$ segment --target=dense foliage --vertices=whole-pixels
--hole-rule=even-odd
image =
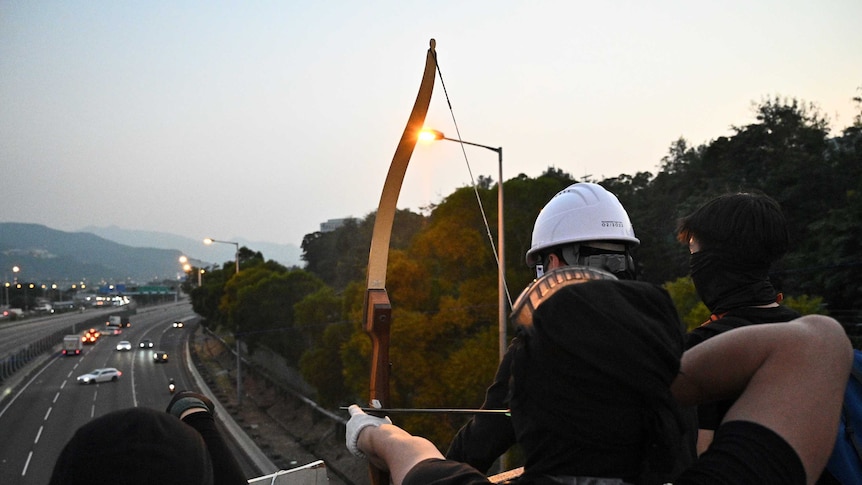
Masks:
[[[683,320],[694,326],[709,316],[689,281],[687,248],[675,241],[676,220],[719,193],[758,190],[780,202],[790,223],[792,251],[774,267],[773,279],[791,305],[804,313],[829,312],[846,324],[862,322],[862,285],[856,275],[862,261],[862,118],[833,137],[828,122],[814,107],[794,100],[766,99],[756,109],[756,123],[733,128],[733,134],[693,148],[683,138],[672,143],[658,173],[642,172],[596,181],[617,194],[629,213],[641,242],[636,255],[641,280],[665,285],[674,297]],[[488,214],[496,214],[496,187],[483,177],[481,184],[456,190],[423,215],[400,210],[395,219],[387,277],[387,289],[393,304],[391,404],[400,407],[476,407],[482,403],[484,389],[491,381],[497,362],[497,298],[496,265],[488,234],[496,234],[496,217],[487,217],[491,227],[486,229],[475,199],[478,195]],[[289,270],[248,253],[237,276],[227,262],[222,270],[206,274],[203,287],[191,291],[196,312],[228,332],[237,332],[253,348],[264,344],[280,352],[317,390],[316,400],[329,407],[366,401],[371,343],[361,328],[365,273],[374,213],[329,232],[308,234],[302,242],[305,270]],[[534,220],[542,206],[558,191],[577,181],[562,169],[552,167],[535,179],[522,174],[505,182],[506,252],[506,280],[513,300],[534,276],[524,263]],[[458,417],[405,417],[399,423],[444,447],[462,421]]]

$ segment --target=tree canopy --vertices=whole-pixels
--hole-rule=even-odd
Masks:
[[[672,141],[656,175],[646,171],[593,181],[615,193],[629,213],[641,243],[635,253],[640,279],[665,286],[673,296],[682,319],[691,327],[708,318],[708,311],[698,299],[688,276],[688,250],[676,240],[676,221],[710,198],[729,192],[761,192],[779,201],[790,224],[791,252],[774,266],[770,276],[792,306],[805,313],[829,312],[844,323],[862,322],[862,287],[855,276],[862,263],[862,108],[853,125],[834,137],[827,119],[814,106],[794,99],[768,98],[755,107],[756,122],[733,128],[733,133],[693,147],[684,138]],[[489,216],[487,229],[476,202],[477,194],[487,214],[497,214],[496,186],[483,178],[476,187],[461,187],[430,208],[427,216],[403,210],[396,213],[387,276],[387,289],[394,306],[391,344],[393,405],[400,407],[475,407],[481,404],[485,387],[491,382],[497,361],[497,303],[496,260],[487,235],[496,233],[496,217]],[[350,220],[333,231],[308,234],[302,242],[304,269],[288,270],[252,252],[241,252],[242,271],[234,275],[230,264],[206,274],[203,286],[192,291],[194,310],[227,332],[236,332],[253,348],[264,344],[283,354],[317,390],[316,400],[330,407],[364,401],[368,386],[370,344],[361,327],[364,284],[374,213],[362,219]],[[533,221],[551,196],[577,180],[559,168],[552,167],[534,179],[523,174],[505,181],[506,279],[513,300],[534,277],[523,259],[530,246]],[[456,418],[407,417],[405,426],[444,447],[461,422]]]

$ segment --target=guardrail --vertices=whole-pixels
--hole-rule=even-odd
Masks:
[[[56,331],[51,334],[42,337],[13,352],[0,357],[0,386],[10,377],[29,363],[44,353],[50,351],[57,345],[62,342],[64,336],[70,333],[72,326]]]

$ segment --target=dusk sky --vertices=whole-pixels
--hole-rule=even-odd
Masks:
[[[430,38],[436,39],[439,64],[463,140],[504,148],[504,179],[522,173],[535,178],[552,165],[577,177],[601,178],[657,170],[670,145],[681,136],[694,146],[731,133],[731,127],[755,123],[753,104],[778,95],[813,103],[830,119],[834,135],[851,124],[858,110],[851,98],[862,94],[862,0],[678,1],[335,1],[163,2],[3,0],[0,9],[0,222],[30,222],[70,232],[92,225],[173,233],[193,238],[241,239],[297,245],[327,219],[365,216],[376,209],[387,170],[417,93]],[[443,141],[417,146],[402,189],[399,207],[417,210],[472,182],[459,145]],[[455,127],[438,77],[426,125],[455,138]],[[489,150],[466,148],[472,174],[497,177],[497,157]]]

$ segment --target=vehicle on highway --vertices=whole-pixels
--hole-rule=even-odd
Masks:
[[[24,313],[22,309],[18,308],[5,308],[0,315],[4,318],[15,319],[23,317]]]
[[[118,351],[130,351],[132,347],[130,342],[125,340],[118,342],[116,349]]]
[[[155,351],[153,354],[153,359],[155,363],[167,363],[168,361],[168,353],[163,351]]]
[[[184,326],[184,322],[180,321],[175,321],[172,323],[172,327],[175,328],[183,328]]]
[[[154,344],[153,343],[150,339],[143,339],[139,344],[139,348],[144,349],[146,349],[153,348]]]
[[[42,302],[33,307],[34,312],[38,313],[42,313],[53,314],[54,310],[52,306],[49,302]]]
[[[83,346],[82,338],[77,335],[67,335],[64,337],[62,355],[67,356],[72,356],[81,354]]]
[[[122,372],[115,368],[99,368],[77,377],[77,382],[80,384],[89,384],[101,382],[117,381],[122,374]]]
[[[110,336],[116,336],[122,334],[122,330],[119,328],[113,328],[106,330],[106,334]]]
[[[124,317],[116,315],[111,315],[106,322],[106,327],[110,327],[125,328],[131,327],[131,323],[128,317]]]
[[[81,338],[83,344],[95,344],[101,336],[101,332],[93,328],[87,330]]]

